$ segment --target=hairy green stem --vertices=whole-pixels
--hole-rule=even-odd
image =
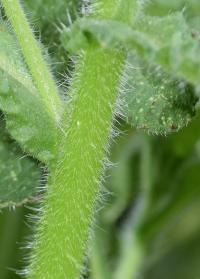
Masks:
[[[80,277],[80,273],[84,260],[84,256],[94,212],[103,170],[103,160],[106,154],[106,149],[109,145],[109,137],[112,126],[113,114],[116,105],[121,73],[124,65],[126,55],[120,51],[112,51],[97,49],[92,45],[85,49],[77,64],[76,71],[71,87],[71,92],[75,94],[72,101],[71,121],[67,132],[63,139],[57,161],[57,166],[52,170],[48,188],[48,192],[44,204],[44,212],[41,218],[32,256],[32,262],[29,268],[28,279],[61,279],[65,278],[74,279]],[[103,10],[108,11],[107,7],[112,2],[113,11],[118,0],[104,1]]]
[[[86,251],[86,245],[89,238],[89,233],[93,217],[100,184],[103,171],[103,160],[106,154],[105,151],[109,145],[109,137],[112,126],[113,115],[116,105],[121,73],[126,59],[126,54],[122,51],[97,49],[92,45],[85,49],[76,66],[76,72],[71,87],[71,93],[75,93],[72,102],[71,120],[67,133],[62,142],[55,170],[52,170],[47,195],[44,204],[44,212],[40,221],[38,232],[32,256],[32,260],[29,270],[29,279],[51,279],[55,278],[60,279],[67,278],[72,279],[79,278],[84,260],[84,255]],[[115,14],[120,1],[116,0],[109,1],[105,0],[98,1],[101,13],[96,12],[96,17],[109,18],[117,17],[124,22],[124,18]]]
[[[124,57],[121,53],[90,49],[88,48],[85,52],[78,70],[76,82],[74,82],[72,90],[75,90],[76,96],[73,101],[73,106],[72,119],[66,137],[63,141],[57,167],[51,174],[51,180],[48,190],[48,194],[45,203],[44,214],[40,222],[38,241],[35,246],[34,256],[35,260],[32,264],[29,277],[31,279],[38,279],[42,278],[47,279],[79,278],[81,266],[82,265],[86,244],[95,206],[95,202],[102,173],[103,167],[102,162],[105,155],[105,147],[108,146],[108,140],[111,129],[113,112],[115,106],[119,81],[119,76],[123,66]]]
[[[50,72],[44,60],[41,49],[38,42],[36,40],[29,24],[21,6],[18,0],[1,0],[2,3],[8,17],[12,25],[18,40],[22,49],[23,54],[32,76],[40,94],[50,113],[54,115],[55,119],[58,121],[60,117],[59,116],[61,112],[61,103],[56,85]]]

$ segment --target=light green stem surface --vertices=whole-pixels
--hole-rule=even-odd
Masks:
[[[1,0],[4,7],[7,15],[12,25],[18,40],[22,49],[22,51],[34,81],[42,98],[51,114],[53,114],[58,122],[59,118],[61,111],[61,103],[57,89],[56,85],[48,68],[44,60],[41,49],[37,41],[34,36],[30,26],[19,2],[19,0]]]
[[[119,53],[100,50],[95,50],[92,48],[86,50],[78,69],[76,82],[74,83],[73,88],[76,92],[73,105],[72,120],[66,137],[63,142],[60,152],[60,157],[55,172],[51,172],[51,180],[48,190],[48,194],[45,203],[44,214],[40,222],[38,241],[35,246],[34,253],[35,260],[32,264],[29,279],[53,279],[55,278],[60,279],[67,278],[72,279],[79,278],[90,227],[95,207],[95,202],[98,191],[103,168],[102,162],[105,155],[105,147],[108,146],[108,140],[111,129],[113,113],[116,101],[119,82],[119,77],[123,66],[124,56]]]
[[[61,279],[65,278],[70,279],[80,278],[81,270],[84,264],[84,255],[87,249],[87,243],[90,233],[89,233],[94,213],[96,201],[99,191],[99,186],[103,172],[103,160],[106,155],[106,149],[109,145],[109,137],[112,126],[113,115],[117,99],[119,85],[122,71],[125,60],[125,56],[123,52],[102,50],[92,46],[85,49],[76,66],[76,72],[71,87],[71,95],[75,94],[72,101],[72,108],[70,124],[61,144],[57,166],[51,173],[47,196],[44,203],[44,213],[40,221],[38,232],[32,256],[32,262],[29,268],[28,279]],[[119,1],[114,0],[104,3],[105,12],[109,10],[105,8],[112,2],[113,11],[117,2]]]

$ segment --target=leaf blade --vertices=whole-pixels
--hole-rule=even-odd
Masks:
[[[0,122],[0,132],[1,136],[0,143],[0,208],[9,207],[13,207],[18,206],[27,202],[35,200],[38,191],[37,189],[40,183],[41,172],[35,161],[29,157],[24,155],[20,148],[14,141],[10,139],[7,132],[6,133],[5,124],[2,119]]]
[[[12,35],[8,32],[4,25],[1,27],[0,38],[1,39],[0,50],[0,108],[5,114],[7,124],[7,128],[14,139],[16,139],[21,145],[24,150],[38,159],[46,163],[53,159],[55,151],[57,136],[56,126],[53,120],[43,104],[29,76],[18,51],[16,42]]]

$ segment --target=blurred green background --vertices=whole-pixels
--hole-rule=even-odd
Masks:
[[[110,161],[101,193],[101,202],[97,205],[94,237],[90,241],[90,248],[86,262],[85,278],[98,279],[110,279],[114,277],[125,279],[200,279],[200,114],[198,113],[188,126],[177,133],[166,136],[153,136],[136,130],[120,119],[116,123],[120,132],[111,147]],[[25,7],[41,38],[48,51],[49,58],[56,76],[62,81],[63,77],[70,72],[71,63],[66,52],[59,43],[59,33],[58,28],[62,22],[67,25],[78,16],[81,5],[80,1],[73,1],[33,0],[25,0]],[[37,197],[24,205],[15,206],[11,204],[6,208],[2,208],[0,212],[0,279],[10,279],[21,278],[15,271],[19,272],[25,267],[28,243],[32,240],[33,228],[31,207],[37,206]],[[30,188],[34,185],[35,189],[41,185],[40,173],[45,171],[43,166],[29,158],[23,157],[23,153],[1,128],[1,136],[4,140],[2,144],[8,145],[8,155],[4,154],[0,144],[0,193],[4,193],[7,187],[13,187],[13,183],[20,183],[12,175],[8,177],[8,182],[4,182],[5,172],[3,155],[12,159],[7,164],[11,167],[19,166],[18,176],[22,175],[22,184],[26,186],[31,176]],[[185,13],[189,23],[195,30],[199,30],[200,16],[200,0],[171,0],[167,1],[153,0],[144,6],[145,11],[154,16],[162,16],[172,12],[185,9]],[[131,277],[135,272],[137,268],[137,277]],[[22,170],[24,160],[28,160]],[[15,163],[12,156],[17,158]]]

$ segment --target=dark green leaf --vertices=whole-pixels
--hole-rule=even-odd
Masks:
[[[137,61],[133,56],[129,56],[127,70],[125,75],[126,79],[125,86],[125,96],[124,113],[130,123],[137,128],[146,130],[151,133],[160,134],[165,134],[176,131],[185,126],[191,121],[191,119],[195,114],[195,104],[197,100],[194,94],[192,87],[185,82],[184,81],[173,78],[167,74],[158,66],[150,66],[142,61]]]
[[[38,191],[38,187],[40,183],[41,176],[41,172],[35,161],[33,160],[22,152],[17,144],[12,140],[9,137],[5,130],[4,122],[1,118],[0,123],[0,137],[1,135],[0,144],[0,207],[13,206],[19,205],[29,201],[34,201],[35,197],[34,197]]]

